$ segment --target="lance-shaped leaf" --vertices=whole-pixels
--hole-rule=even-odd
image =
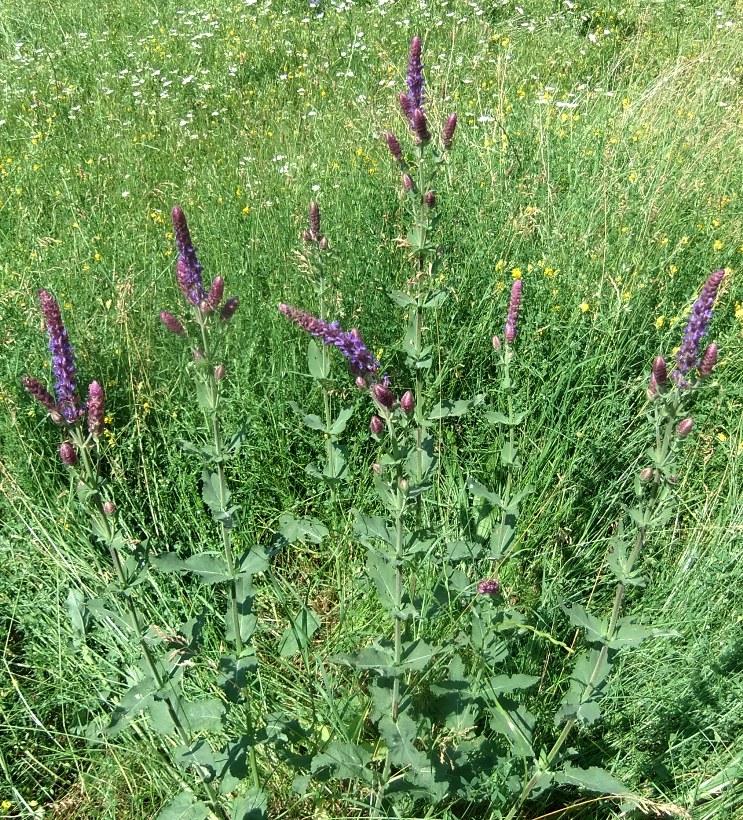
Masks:
[[[328,444],[326,462],[322,474],[322,478],[327,481],[336,483],[344,478],[347,472],[347,456],[348,450],[346,446],[334,441],[329,441]]]
[[[646,584],[646,579],[642,574],[638,567],[630,567],[628,557],[628,550],[623,533],[619,533],[611,539],[612,548],[607,558],[607,564],[619,582],[626,586],[644,587]]]
[[[354,412],[354,406],[349,406],[342,409],[337,417],[332,423],[328,432],[332,436],[336,436],[340,435],[345,431],[347,424]]]
[[[497,562],[502,560],[509,552],[514,541],[516,533],[515,525],[516,521],[516,516],[512,513],[507,513],[501,520],[494,524],[489,541],[489,559]]]
[[[133,718],[148,706],[157,691],[157,687],[152,677],[146,676],[130,687],[114,709],[106,731],[107,734],[114,736],[124,729]]]
[[[383,476],[375,473],[373,476],[373,480],[378,496],[386,508],[393,514],[398,514],[401,510],[405,502],[404,498],[397,490],[392,488],[388,482]]]
[[[229,579],[229,575],[227,565],[225,559],[220,555],[205,552],[187,558],[183,563],[185,570],[192,572],[198,576],[205,584],[221,583]]]
[[[483,544],[477,542],[465,540],[447,542],[444,549],[444,557],[447,562],[472,562],[480,559],[484,552],[484,548]]]
[[[225,655],[220,658],[219,665],[220,674],[217,679],[218,684],[225,694],[228,701],[234,703],[239,701],[243,690],[249,685],[252,675],[257,668],[257,660],[252,649],[247,649],[245,654],[238,658],[233,655]]]
[[[371,646],[366,647],[355,653],[345,653],[331,658],[332,662],[353,668],[374,671],[378,674],[391,675],[395,673],[394,660],[394,654],[391,646],[385,646],[380,642]]]
[[[472,694],[470,683],[466,676],[463,662],[459,654],[455,654],[450,661],[446,679],[430,687],[431,694],[435,696],[431,709],[433,719],[454,732],[458,738],[463,738],[472,733],[477,723],[479,712],[479,708]]]
[[[521,704],[504,696],[494,699],[490,707],[491,720],[490,728],[505,736],[511,747],[514,754],[521,758],[533,758],[532,739],[535,717]]]
[[[636,623],[634,616],[626,616],[619,620],[619,625],[614,635],[607,643],[608,647],[614,650],[626,647],[635,647],[639,645],[649,638],[655,638],[680,637],[680,633],[674,630],[666,631],[645,627]]]
[[[252,608],[254,596],[254,588],[252,582],[252,576],[247,574],[239,574],[235,580],[237,608],[237,624],[242,642],[247,643],[252,636],[257,625],[257,618],[252,612]],[[236,642],[235,630],[236,626],[231,600],[227,605],[225,616],[226,638],[229,642]]]
[[[511,419],[506,415],[497,411],[489,411],[484,414],[487,421],[493,425],[498,425],[515,426],[519,425],[528,414],[528,411],[521,411],[513,414]]]
[[[202,472],[202,499],[211,512],[213,520],[231,529],[236,525],[236,514],[239,509],[237,505],[230,507],[229,503],[231,496],[229,489],[223,484],[218,473],[205,468]]]
[[[269,567],[268,557],[264,547],[256,544],[250,547],[245,551],[237,562],[236,569],[238,575],[250,575],[267,571]]]
[[[400,307],[405,308],[416,304],[416,299],[401,291],[397,290],[394,290],[389,293],[390,298]]]
[[[330,358],[327,354],[313,338],[308,341],[307,356],[308,369],[311,376],[317,380],[328,380],[330,373]]]
[[[324,770],[334,779],[343,780],[347,779],[358,780],[368,785],[372,785],[375,777],[369,767],[373,755],[365,748],[351,743],[332,741],[323,753],[315,756],[312,761],[311,769],[314,774],[319,774]]]
[[[417,670],[423,670],[433,658],[437,651],[436,647],[431,646],[424,641],[419,639],[402,645],[402,655],[400,667],[400,671]]]
[[[321,625],[321,621],[318,615],[310,609],[303,607],[297,615],[293,617],[289,626],[285,631],[279,643],[279,656],[284,657],[291,657],[301,650],[306,649],[309,645],[311,638]]]
[[[395,567],[387,561],[376,551],[370,550],[368,556],[366,570],[369,577],[375,586],[380,603],[387,612],[394,617],[398,611],[396,600],[397,571]]]
[[[504,504],[500,497],[472,478],[467,478],[467,488],[471,494],[488,502],[493,508],[504,509]]]
[[[489,681],[489,686],[492,691],[497,694],[506,694],[511,693],[517,690],[528,689],[537,683],[541,679],[537,676],[533,676],[521,674],[516,674],[512,675],[500,675],[492,677]]]
[[[436,462],[436,458],[433,451],[434,445],[432,437],[426,435],[421,442],[421,447],[412,447],[406,460],[406,465],[408,473],[412,482],[416,484],[421,484],[429,475]]]

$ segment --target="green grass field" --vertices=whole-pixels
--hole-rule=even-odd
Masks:
[[[283,512],[315,516],[332,533],[321,545],[297,544],[274,559],[281,602],[267,580],[258,583],[256,645],[262,671],[252,690],[261,715],[282,709],[334,731],[342,720],[323,686],[329,658],[388,623],[362,577],[366,553],[354,537],[348,510],[375,512],[368,405],[336,361],[333,404],[357,407],[345,434],[352,477],[333,501],[304,468],[323,454],[322,437],[300,425],[289,401],[320,413],[322,400],[306,375],[305,340],[277,311],[280,301],[316,310],[317,298],[297,256],[310,200],[319,201],[329,252],[329,316],[358,329],[391,373],[401,372],[404,319],[387,292],[404,288],[410,272],[397,240],[407,232],[399,179],[383,135],[406,130],[399,108],[411,35],[421,34],[430,116],[460,115],[455,143],[437,189],[445,260],[439,278],[450,296],[430,326],[439,394],[455,400],[494,390],[492,335],[501,333],[512,280],[524,279],[524,306],[514,370],[519,406],[527,408],[518,481],[535,489],[522,503],[515,553],[501,577],[511,599],[532,614],[534,628],[570,644],[573,636],[559,609],[563,599],[608,609],[614,589],[605,562],[609,542],[651,442],[645,418],[647,377],[654,355],[673,356],[698,289],[712,270],[728,268],[709,337],[720,345],[720,362],[695,404],[695,430],[684,444],[674,516],[651,539],[642,562],[648,586],[630,591],[626,609],[645,623],[680,634],[624,653],[605,693],[603,721],[581,735],[581,747],[650,802],[644,815],[729,820],[743,817],[743,295],[738,271],[743,250],[743,9],[739,1],[630,2],[334,0],[221,0],[199,4],[0,0],[0,817],[152,818],[179,789],[179,776],[161,757],[146,719],[115,737],[86,736],[83,725],[104,719],[130,682],[126,640],[114,622],[82,643],[72,626],[74,591],[100,596],[111,581],[110,565],[86,532],[68,470],[57,459],[59,432],[20,384],[27,372],[51,382],[49,358],[35,292],[46,287],[59,299],[84,385],[95,377],[105,386],[110,480],[129,533],[154,551],[198,552],[217,539],[200,497],[198,460],[177,445],[203,426],[182,344],[159,323],[160,310],[182,311],[169,210],[177,203],[185,210],[206,276],[221,275],[242,303],[228,338],[224,429],[246,428],[245,443],[227,475],[244,517],[235,542],[270,544]],[[475,413],[445,426],[432,508],[453,534],[464,495],[464,475],[486,483],[497,463],[494,430]],[[166,629],[209,607],[210,588],[153,573],[140,596],[146,622]],[[287,769],[264,763],[270,817],[341,817],[340,784],[298,801]],[[548,735],[566,664],[550,642],[522,638],[514,668],[541,677],[535,711]],[[616,803],[569,790],[526,805],[523,817],[613,818]],[[304,604],[322,617],[309,654],[284,657],[276,650],[289,612]],[[220,629],[209,621],[206,653],[220,653]],[[207,687],[211,669],[205,660],[189,685]],[[442,817],[484,816],[451,807]],[[422,569],[421,586],[437,574],[433,564]]]

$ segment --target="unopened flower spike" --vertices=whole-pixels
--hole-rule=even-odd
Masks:
[[[87,403],[87,424],[90,435],[97,438],[103,433],[104,421],[104,392],[102,387],[98,381],[92,381],[89,387]]]
[[[364,344],[358,330],[342,331],[338,322],[329,323],[306,312],[285,304],[281,304],[278,309],[290,320],[309,333],[314,337],[321,339],[325,345],[334,345],[347,358],[351,372],[358,377],[365,377],[370,376],[377,372],[380,365]]]
[[[451,149],[453,138],[457,124],[457,113],[453,113],[448,116],[441,133],[441,140],[443,147],[447,150]]]
[[[177,281],[183,293],[191,304],[198,306],[209,297],[204,288],[201,275],[202,267],[197,258],[195,249],[193,245],[184,212],[178,205],[172,209],[172,218],[176,244],[179,256],[177,266]]]
[[[517,322],[522,296],[522,280],[518,279],[514,281],[511,292],[506,324],[504,330],[504,335],[506,340],[509,344],[513,343],[517,334]]]

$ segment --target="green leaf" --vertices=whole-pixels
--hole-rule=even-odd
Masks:
[[[461,416],[468,412],[471,408],[480,404],[484,401],[484,394],[479,394],[472,399],[452,401],[444,401],[437,404],[430,413],[428,418],[431,420]]]
[[[439,289],[431,294],[422,305],[423,309],[436,309],[442,306],[448,298],[449,294],[447,290],[443,289]]]
[[[411,480],[416,484],[421,484],[426,478],[435,464],[436,460],[433,451],[434,446],[432,437],[426,435],[421,442],[421,447],[412,447],[406,460],[406,467]]]
[[[341,410],[339,414],[332,424],[328,432],[330,435],[335,436],[341,435],[345,430],[348,422],[354,413],[354,408],[352,405]]]
[[[321,620],[315,612],[304,607],[292,620],[291,624],[285,631],[279,643],[279,657],[291,657],[302,649],[306,649],[313,635],[321,625]]]
[[[405,671],[412,670],[421,670],[425,668],[437,652],[436,648],[419,639],[403,645],[403,647],[400,669]]]
[[[395,514],[399,512],[404,501],[397,491],[392,489],[386,479],[381,474],[373,473],[373,482],[378,495],[385,507],[391,512]]]
[[[371,753],[366,749],[355,744],[337,741],[330,742],[324,753],[314,756],[311,765],[311,771],[316,774],[325,769],[329,771],[333,778],[341,780],[348,779],[359,780],[368,785],[373,783],[374,777],[368,766],[372,758]]]
[[[232,804],[230,814],[230,820],[264,820],[267,816],[268,797],[261,789],[253,788],[243,795],[234,798]]]
[[[173,758],[178,765],[185,769],[193,768],[200,772],[203,777],[213,778],[220,769],[216,754],[208,742],[204,739],[200,739],[188,746],[178,746],[173,751]]]
[[[148,711],[150,718],[150,723],[154,731],[164,737],[177,737],[178,732],[173,715],[175,714],[177,718],[184,718],[182,711],[178,709],[178,700],[174,704],[172,699],[168,698],[153,698],[148,705]]]
[[[492,507],[502,509],[503,507],[503,503],[500,497],[472,478],[467,478],[467,488],[469,492],[477,498],[485,499]]]
[[[217,732],[223,728],[226,711],[225,704],[219,698],[206,698],[197,701],[184,703],[183,708],[188,728],[194,732],[204,731]]]
[[[73,633],[73,641],[78,645],[85,642],[87,627],[89,620],[89,613],[85,604],[85,599],[82,593],[78,589],[70,588],[67,598],[67,609]]]
[[[630,793],[626,785],[605,770],[598,767],[592,767],[584,769],[568,765],[560,772],[555,773],[555,782],[562,784],[577,786],[586,790],[603,794],[620,795],[626,795]]]
[[[154,556],[150,556],[150,559],[155,568],[163,572],[185,572],[187,569],[185,562],[174,552],[167,552]]]
[[[252,654],[247,654],[237,658],[233,655],[225,655],[220,658],[219,665],[220,673],[217,680],[220,687],[229,701],[235,703],[240,699],[241,691],[249,685],[251,675],[257,668],[257,658]]]
[[[515,517],[512,513],[508,513],[503,519],[495,524],[492,530],[489,541],[489,558],[496,562],[501,561],[508,553],[515,538]]]
[[[314,339],[310,339],[308,343],[307,354],[308,369],[311,376],[317,380],[328,380],[330,373],[330,358],[327,354],[317,343]]]
[[[398,290],[394,290],[389,293],[390,298],[399,306],[403,308],[416,304],[416,299],[403,292]]]
[[[254,633],[257,625],[257,618],[252,612],[254,593],[251,575],[241,574],[235,579],[236,589],[237,611],[237,624],[242,642],[247,643]],[[234,643],[236,638],[235,631],[235,620],[231,602],[228,602],[225,615],[226,635],[227,640]]]
[[[498,425],[515,426],[519,425],[528,414],[528,411],[521,411],[514,413],[512,420],[506,415],[497,411],[487,411],[484,415],[488,422],[494,425]]]
[[[385,715],[378,723],[379,732],[390,754],[390,759],[394,766],[406,769],[406,779],[417,785],[433,786],[435,782],[435,773],[431,762],[425,753],[415,748],[415,742],[418,735],[418,729],[414,721],[406,713],[400,713],[397,720],[393,720],[392,715]]]
[[[396,581],[397,575],[395,567],[388,562],[377,552],[370,550],[367,561],[367,574],[375,585],[379,600],[386,612],[394,616],[398,610],[395,601],[396,593]]]
[[[517,690],[529,688],[537,683],[541,679],[537,676],[533,676],[521,674],[515,674],[513,675],[501,675],[495,676],[490,679],[489,684],[494,693],[499,694],[511,693]]]
[[[201,553],[190,557],[185,560],[184,565],[185,569],[194,573],[206,584],[220,583],[229,580],[228,568],[224,558],[222,556],[209,553]]]
[[[226,512],[230,500],[231,494],[228,488],[222,484],[219,473],[204,469],[202,472],[202,497],[204,502],[213,514]]]
[[[197,401],[200,408],[209,411],[214,411],[216,404],[216,398],[209,383],[202,381],[197,381],[196,386]]]
[[[332,482],[341,480],[345,475],[347,471],[347,447],[335,441],[329,441],[328,443],[326,463],[322,473],[322,479]]]
[[[108,726],[106,730],[107,734],[114,736],[128,725],[129,721],[147,707],[157,691],[157,687],[152,677],[146,676],[130,687],[114,709]]]
[[[596,701],[611,667],[608,656],[599,649],[592,648],[579,653],[576,659],[574,668],[570,676],[570,684],[555,717],[556,724],[560,725],[563,721],[575,718],[585,725],[590,725],[600,718],[600,709]],[[588,698],[585,691],[591,681],[591,688]]]
[[[563,610],[568,617],[572,625],[585,631],[587,640],[591,642],[604,642],[606,638],[606,632],[607,626],[605,622],[588,613],[580,604],[574,604],[569,607],[562,606]]]
[[[356,535],[365,546],[371,546],[373,539],[381,541],[393,547],[396,542],[396,535],[394,527],[388,525],[387,519],[376,516],[370,516],[363,513],[354,508],[352,512],[354,516],[354,530]]]
[[[495,699],[490,709],[491,717],[490,728],[502,735],[506,738],[515,754],[522,758],[534,758],[534,753],[531,745],[533,729],[535,722],[534,716],[521,704],[506,698]]]
[[[444,550],[444,560],[451,562],[459,562],[461,561],[472,562],[480,559],[484,551],[483,545],[477,542],[460,540],[446,543]]]
[[[157,814],[156,820],[205,820],[210,814],[209,808],[202,802],[196,800],[194,795],[189,791],[184,790]]]
[[[279,522],[279,531],[289,545],[299,541],[308,541],[312,543],[319,544],[329,533],[328,529],[322,524],[314,518],[306,517],[298,519],[289,514],[280,515]]]
[[[268,559],[265,548],[260,545],[253,545],[244,552],[237,563],[237,571],[238,575],[250,575],[267,571],[269,567]]]
[[[364,648],[356,653],[347,653],[331,658],[331,661],[351,668],[372,670],[380,674],[391,674],[394,670],[394,656],[391,648],[377,644]]]
[[[216,451],[213,444],[196,444],[183,439],[178,439],[178,446],[186,452],[190,452],[199,455],[204,461],[208,463],[215,460],[216,456]]]
[[[636,647],[649,638],[671,637],[675,638],[681,636],[676,630],[664,631],[646,627],[636,624],[634,616],[625,616],[620,620],[618,628],[614,636],[608,643],[609,649],[619,649],[625,647]]]
[[[501,455],[501,462],[502,466],[518,466],[517,461],[517,447],[514,443],[513,446],[509,441],[505,441],[502,446]]]

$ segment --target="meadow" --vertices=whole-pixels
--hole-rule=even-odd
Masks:
[[[0,42],[0,817],[126,818],[219,816],[204,762],[179,767],[171,722],[153,707],[116,724],[148,651],[177,655],[179,624],[198,645],[178,686],[187,700],[247,707],[220,722],[202,714],[198,737],[251,736],[242,777],[224,781],[224,795],[238,795],[225,817],[682,818],[734,820],[743,816],[743,411],[742,15],[740,2],[369,0],[216,0],[199,4],[1,0]],[[425,706],[455,698],[459,660],[474,665],[460,680],[494,682],[493,671],[534,681],[514,698],[514,714],[529,715],[529,751],[492,704],[490,718],[474,717],[474,698],[439,735],[422,717],[406,755],[433,754],[431,783],[470,746],[485,760],[521,759],[523,780],[561,733],[555,719],[594,621],[578,611],[605,615],[618,599],[622,612],[656,632],[611,652],[611,673],[601,682],[600,717],[577,727],[563,751],[567,765],[608,773],[604,790],[565,777],[515,804],[514,768],[495,785],[473,764],[470,785],[426,804],[426,780],[408,781],[384,731],[383,667],[352,654],[395,635],[393,716],[418,694]],[[105,389],[105,417],[95,439],[120,530],[93,534],[77,474],[59,459],[60,429],[22,385],[29,373],[50,387],[53,376],[38,290],[55,295],[75,353],[82,396],[93,379]],[[673,474],[665,474],[662,521],[627,517],[653,445],[651,367],[658,354],[672,364],[698,293],[713,270],[725,269],[708,338],[720,347],[714,371],[694,393],[694,429],[675,444]],[[410,339],[410,323],[425,271],[411,268],[410,220],[426,208],[408,197],[386,135],[395,132],[412,167],[414,150],[400,105],[413,35],[422,37],[426,113],[437,130],[456,111],[457,132],[436,173],[427,257],[434,260],[421,339]],[[184,210],[206,283],[221,276],[240,309],[215,334],[225,372],[205,374],[183,339],[163,326],[161,311],[189,318],[175,275],[179,253],[170,211]],[[234,576],[203,584],[176,562],[222,549],[226,531],[236,553],[257,556],[250,585],[250,666],[234,699],[215,681],[244,621],[228,622]],[[357,388],[340,353],[309,342],[278,307],[289,304],[357,329],[397,392],[415,391],[416,411]],[[413,494],[393,433],[412,434],[425,398],[431,446]],[[617,534],[636,524],[642,532],[641,577],[611,574]],[[385,541],[405,512],[413,527],[402,597],[402,540],[394,557],[374,558],[373,529]],[[444,646],[428,667],[401,668],[401,633]],[[209,449],[218,404],[194,390],[194,377],[218,393],[219,422],[231,459]],[[514,283],[524,283],[515,341],[503,331]],[[108,549],[136,557],[131,583],[116,578]],[[515,516],[485,487],[525,487]],[[507,519],[516,520],[496,563],[487,556]],[[223,507],[202,489],[211,458]],[[307,219],[311,201],[319,203],[324,249]],[[124,603],[134,606],[147,637],[134,639]],[[352,765],[327,762],[341,746],[359,751]],[[482,602],[477,583],[497,577],[497,596]],[[507,651],[483,635],[507,630]],[[396,469],[390,497],[379,477]],[[227,524],[226,484],[237,512]],[[467,558],[463,544],[490,548]],[[172,800],[191,791],[203,804]],[[616,781],[635,797],[623,803]]]

